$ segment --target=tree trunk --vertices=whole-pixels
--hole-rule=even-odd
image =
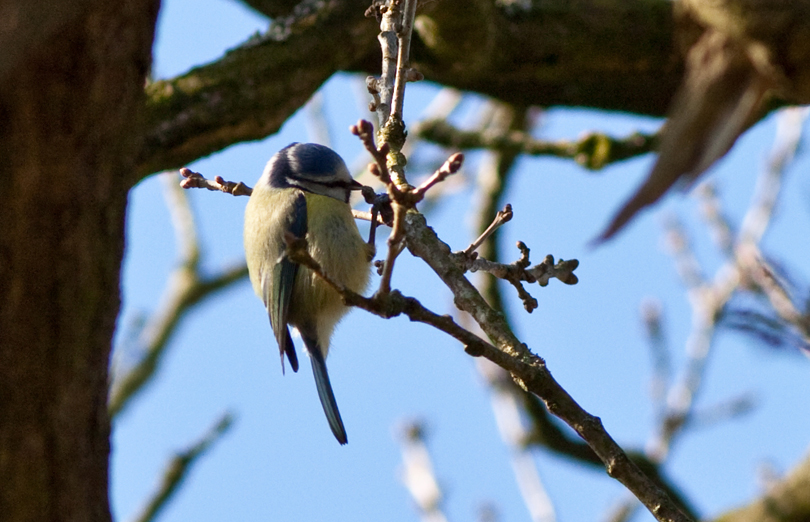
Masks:
[[[119,305],[119,274],[123,251],[128,172],[139,143],[137,122],[143,106],[143,85],[149,66],[159,0],[111,2],[92,1],[75,4],[80,11],[48,25],[48,36],[29,41],[30,32],[14,30],[44,11],[42,2],[13,0],[1,8],[4,16],[0,46],[18,57],[0,79],[0,512],[3,522],[42,521],[109,521],[108,493],[109,421],[106,411],[109,352]]]

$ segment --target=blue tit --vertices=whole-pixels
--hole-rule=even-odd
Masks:
[[[347,436],[334,396],[325,362],[334,326],[348,310],[338,293],[310,270],[294,263],[283,256],[286,246],[285,233],[307,238],[309,254],[333,280],[356,292],[361,293],[368,284],[372,248],[362,239],[348,204],[351,191],[360,189],[362,185],[353,180],[342,158],[330,148],[321,145],[293,143],[280,151],[269,160],[249,199],[245,215],[244,243],[247,263],[252,286],[265,305],[279,348],[283,371],[285,353],[294,372],[298,370],[298,360],[288,326],[294,326],[298,330],[310,359],[320,400],[333,434],[341,444],[347,444]]]

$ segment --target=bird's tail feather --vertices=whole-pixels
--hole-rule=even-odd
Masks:
[[[285,327],[284,338],[284,342],[278,345],[282,347],[280,357],[281,357],[282,373],[284,373],[284,355],[286,354],[293,372],[298,372],[299,365],[293,341],[289,331],[289,328]]]
[[[327,370],[325,360],[316,342],[304,337],[304,341],[310,356],[314,376],[321,404],[333,434],[340,444],[347,444],[347,435],[338,408],[333,392]]]

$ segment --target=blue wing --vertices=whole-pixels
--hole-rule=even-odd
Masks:
[[[324,357],[318,344],[315,340],[302,332],[302,337],[306,348],[309,353],[319,398],[331,429],[335,437],[341,445],[347,444],[347,435],[338,408],[333,392],[328,374]]]
[[[284,257],[274,265],[269,275],[272,285],[263,284],[263,291],[265,295],[271,325],[278,343],[282,366],[284,372],[284,355],[286,355],[294,372],[298,371],[299,364],[292,339],[287,325],[288,314],[293,290],[298,269],[298,265]],[[286,217],[285,230],[297,237],[303,237],[307,232],[307,218],[306,199],[303,192],[297,190],[290,214]],[[268,286],[273,295],[267,295]]]

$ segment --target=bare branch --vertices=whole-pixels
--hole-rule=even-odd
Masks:
[[[747,393],[718,403],[702,409],[693,411],[687,424],[691,427],[711,427],[723,422],[743,416],[752,412],[758,403],[753,393]]]
[[[666,411],[666,394],[672,378],[672,362],[669,347],[664,333],[662,303],[655,299],[650,298],[643,301],[640,308],[642,321],[646,332],[653,363],[653,375],[651,381],[651,397],[658,415],[663,418]]]
[[[308,100],[317,89],[337,71],[349,69],[367,56],[374,38],[375,26],[362,17],[362,2],[351,0],[324,2],[307,0],[299,11],[287,17],[278,17],[265,35],[253,37],[215,61],[195,68],[180,76],[147,84],[143,145],[137,160],[137,170],[134,181],[154,172],[179,167],[236,143],[264,138],[278,131],[286,120]],[[341,52],[335,53],[334,42],[341,42]]]
[[[503,3],[469,2],[460,10],[451,2],[434,2],[424,8],[431,22],[415,29],[429,50],[421,55],[423,62],[411,61],[431,82],[466,91],[474,91],[522,106],[571,106],[663,116],[682,77],[682,65],[673,44],[672,4],[630,0],[614,6],[590,0],[580,4],[561,5],[533,2],[531,16],[512,16]],[[379,58],[372,48],[379,29],[361,14],[370,1],[336,0],[321,3],[314,16],[300,16],[288,5],[262,10],[274,19],[273,38],[253,37],[214,62],[197,67],[180,76],[148,84],[142,148],[137,160],[137,179],[160,170],[177,168],[235,143],[260,139],[274,133],[325,81],[338,71],[358,71],[365,75],[379,70]],[[537,71],[548,57],[548,48],[556,49],[555,66]],[[606,39],[604,35],[623,30],[633,31],[629,38]],[[627,28],[628,15],[649,21]],[[562,35],[576,34],[576,46]],[[515,63],[540,64],[536,67],[514,67]],[[490,53],[468,52],[485,46]],[[251,5],[264,4],[261,0],[249,0]],[[340,42],[340,52],[335,52],[335,42]]]
[[[763,236],[768,226],[781,189],[782,176],[786,167],[793,159],[803,134],[803,122],[808,118],[808,108],[787,108],[782,111],[777,121],[777,134],[772,152],[769,158],[765,174],[760,177],[757,183],[755,201],[753,205],[746,214],[742,222],[739,241],[758,243]]]
[[[542,263],[529,268],[529,248],[522,242],[518,242],[517,246],[521,253],[521,258],[511,264],[496,263],[477,256],[471,259],[464,253],[454,255],[464,269],[471,272],[484,271],[498,278],[506,280],[516,288],[527,312],[531,313],[537,306],[537,302],[523,287],[521,282],[537,283],[542,287],[547,286],[550,278],[556,278],[568,285],[577,284],[578,278],[573,272],[578,266],[578,260],[561,260],[555,264],[553,256],[547,255]]]
[[[201,174],[182,167],[179,171],[184,178],[179,184],[183,189],[200,188],[227,193],[236,196],[250,196],[253,189],[242,182],[225,181],[221,176],[217,176],[212,180],[207,179]],[[355,218],[367,221],[372,221],[372,217],[370,213],[352,209],[352,213]],[[381,224],[387,224],[383,216],[377,220]]]
[[[206,179],[202,174],[192,171],[187,168],[180,168],[179,173],[185,178],[181,181],[180,186],[185,189],[196,188],[204,188],[213,191],[219,191],[236,196],[250,196],[253,190],[242,182],[225,181],[221,176],[216,176],[214,180]]]
[[[464,158],[463,153],[455,153],[449,157],[441,167],[429,178],[413,191],[413,197],[419,201],[423,199],[426,192],[435,185],[442,182],[450,176],[458,172],[462,165]]]
[[[395,86],[391,104],[393,109],[392,116],[396,119],[404,121],[403,114],[403,108],[406,82],[411,81],[417,81],[423,79],[422,74],[409,67],[410,63],[409,56],[411,39],[413,28],[415,14],[418,0],[401,0],[404,4],[402,12],[401,25],[397,33],[398,40],[397,59],[397,64]]]
[[[402,220],[407,209],[412,208],[421,200],[430,186],[434,185],[459,169],[463,160],[463,155],[457,154],[450,157],[434,176],[419,188],[415,189],[406,184],[399,186],[391,176],[388,161],[389,145],[384,143],[378,148],[374,142],[373,126],[369,121],[361,120],[350,128],[351,133],[359,137],[365,148],[374,158],[375,162],[369,166],[369,170],[385,184],[388,192],[389,200],[384,202],[386,206],[390,204],[393,217],[391,225],[392,230],[387,242],[388,246],[388,252],[380,271],[381,278],[378,294],[385,294],[391,291],[390,283],[396,258],[404,248],[404,236]],[[365,194],[366,200],[370,199],[370,194]]]
[[[698,188],[697,192],[701,205],[701,213],[709,228],[716,246],[720,252],[728,258],[732,258],[734,254],[733,251],[735,232],[732,228],[730,221],[723,211],[717,192],[716,188],[711,182],[704,182]]]
[[[485,149],[497,151],[512,151],[534,156],[551,156],[572,159],[589,170],[599,170],[613,163],[642,155],[654,151],[658,141],[658,134],[635,133],[621,139],[600,133],[589,133],[575,141],[551,141],[536,139],[529,133],[513,130],[502,133],[495,133],[484,130],[466,131],[459,129],[443,119],[433,119],[420,122],[412,126],[414,136],[449,148],[465,150],[476,149]]]
[[[419,511],[422,522],[448,522],[442,510],[443,493],[435,474],[432,460],[425,441],[425,427],[423,422],[413,421],[405,425],[400,436],[403,462],[404,467],[400,478],[411,496]]]
[[[291,261],[304,265],[320,277],[341,295],[346,305],[358,307],[385,318],[405,314],[413,321],[423,322],[439,329],[459,340],[469,355],[483,356],[509,371],[521,386],[542,398],[551,412],[565,421],[588,443],[604,464],[609,474],[627,486],[659,520],[676,521],[689,520],[672,500],[631,461],[604,429],[599,419],[585,412],[551,376],[543,360],[533,354],[513,334],[501,314],[492,309],[464,276],[449,248],[439,240],[434,231],[427,227],[423,216],[394,200],[395,219],[392,240],[401,226],[407,239],[407,246],[412,254],[423,259],[435,271],[454,294],[457,307],[471,315],[495,345],[489,343],[458,325],[451,317],[438,315],[425,308],[415,299],[403,296],[399,291],[378,292],[371,298],[366,298],[348,290],[325,274],[319,264],[309,255],[305,238],[287,237],[286,254]],[[389,248],[393,250],[395,242],[389,240]],[[359,124],[355,129],[363,131]]]
[[[545,490],[537,468],[538,464],[531,454],[528,442],[530,434],[523,425],[518,405],[526,393],[517,386],[506,371],[486,359],[478,358],[476,367],[489,385],[492,408],[502,439],[510,450],[514,476],[524,502],[533,522],[551,522],[556,518],[553,505]],[[493,152],[480,164],[478,179],[478,199],[475,230],[480,236],[464,253],[469,259],[475,250],[481,246],[480,256],[495,261],[499,261],[499,226],[492,226],[501,221],[506,222],[508,216],[511,220],[511,206],[507,204],[503,210],[497,210],[503,197],[507,179],[513,171],[517,156],[504,152]],[[531,123],[525,112],[507,105],[491,102],[485,110],[501,116],[492,119],[499,129],[525,130]],[[507,322],[509,315],[502,303],[500,288],[495,279],[490,277],[477,277],[483,295],[494,308],[504,310],[504,317]]]
[[[553,379],[543,360],[530,352],[527,346],[518,340],[506,323],[502,315],[491,308],[463,275],[463,271],[455,265],[448,246],[440,241],[433,231],[427,227],[424,218],[415,212],[410,212],[405,216],[409,250],[415,255],[423,259],[453,292],[456,306],[471,315],[497,348],[489,344],[476,344],[476,348],[482,351],[476,355],[483,356],[510,372],[520,384],[543,399],[550,411],[568,424],[591,446],[605,466],[609,475],[617,479],[636,495],[658,520],[689,520],[669,497],[642,472],[627,456],[604,429],[599,419],[585,412],[563,388]]]
[[[394,215],[393,230],[387,241],[388,248],[388,252],[380,273],[381,277],[380,285],[377,294],[385,294],[391,291],[391,281],[395,260],[404,249],[404,237],[402,225],[402,221],[404,213],[404,208],[398,205],[394,206]]]
[[[371,212],[360,211],[352,209],[352,213],[354,218],[366,221],[376,221],[377,224],[385,224],[381,216],[377,216],[374,219]]]
[[[389,147],[386,143],[382,143],[378,149],[375,143],[373,123],[372,125],[369,121],[360,119],[355,125],[350,126],[350,131],[353,135],[358,136],[366,149],[372,156],[375,161],[374,166],[369,166],[369,169],[375,177],[379,178],[381,182],[387,185],[390,184],[391,180],[386,159],[388,153]]]
[[[378,127],[383,128],[388,121],[391,114],[393,92],[395,87],[398,51],[398,41],[397,37],[398,27],[401,27],[400,10],[401,1],[392,1],[375,1],[366,13],[366,17],[373,12],[380,25],[380,31],[378,37],[382,53],[382,68],[380,78],[368,77],[367,82],[368,90],[374,97],[374,110],[378,116]]]
[[[599,419],[585,412],[549,373],[543,360],[530,352],[512,333],[501,314],[490,308],[456,265],[448,247],[438,239],[420,214],[410,210],[405,217],[409,251],[427,262],[454,293],[457,306],[471,315],[498,347],[491,344],[461,327],[449,316],[440,316],[427,309],[415,299],[404,296],[397,291],[366,298],[343,287],[330,278],[308,253],[305,239],[288,237],[286,255],[294,262],[304,265],[318,275],[342,296],[345,304],[358,307],[385,318],[405,314],[413,321],[429,324],[459,340],[469,355],[485,357],[510,372],[521,386],[542,398],[551,412],[562,419],[586,441],[604,464],[609,475],[619,480],[642,501],[659,521],[690,521],[664,492],[637,467],[605,431]]]
[[[171,499],[200,458],[205,455],[208,451],[229,429],[233,422],[233,416],[230,412],[226,412],[220,418],[199,441],[195,443],[187,449],[179,453],[170,461],[166,467],[158,489],[144,507],[139,515],[134,518],[132,522],[151,522],[155,520],[161,511]]]
[[[691,238],[687,234],[680,221],[675,216],[671,216],[666,219],[664,226],[665,227],[664,240],[670,254],[674,259],[676,270],[682,281],[685,287],[691,291],[697,292],[708,284],[705,276],[692,248]]]
[[[402,150],[406,140],[405,126],[402,117],[402,107],[406,82],[412,75],[408,74],[409,64],[407,63],[416,7],[416,0],[379,0],[373,4],[369,11],[375,11],[380,24],[380,32],[378,38],[382,51],[382,73],[373,88],[369,88],[370,92],[378,91],[380,100],[377,104],[378,122],[378,142],[389,147],[386,160],[387,167],[394,185],[402,191],[410,188],[405,176],[405,160]]]
[[[755,289],[763,293],[774,311],[783,322],[791,326],[798,335],[802,343],[806,347],[810,346],[810,318],[807,313],[798,309],[790,295],[789,291],[767,262],[763,258],[758,246],[753,244],[742,244],[737,249],[737,259],[740,268],[744,273],[748,280],[755,285]]]
[[[745,215],[741,229],[736,238],[730,239],[733,228],[726,219],[718,198],[713,190],[704,193],[704,214],[713,230],[719,247],[728,256],[728,260],[716,273],[711,281],[704,276],[682,228],[676,224],[670,224],[668,235],[679,272],[689,291],[689,296],[692,307],[692,327],[686,343],[687,365],[683,377],[670,388],[667,402],[668,408],[661,421],[659,432],[648,444],[648,455],[659,463],[665,459],[673,441],[693,413],[695,398],[701,388],[707,359],[711,350],[718,323],[733,296],[740,290],[746,288],[762,293],[782,320],[794,327],[803,342],[810,343],[810,329],[804,316],[793,304],[788,292],[762,257],[758,244],[768,227],[778,195],[784,170],[795,152],[801,133],[802,123],[807,114],[805,109],[790,109],[783,111],[771,161],[759,177],[757,195]]]
[[[180,256],[177,266],[170,275],[158,310],[149,319],[136,340],[137,349],[144,354],[139,362],[125,373],[114,364],[112,373],[114,377],[110,387],[108,409],[110,416],[114,418],[128,405],[130,400],[152,379],[177,325],[193,307],[207,297],[246,277],[248,273],[245,263],[222,270],[212,276],[204,276],[199,272],[200,256],[194,221],[185,193],[176,182],[175,176],[170,173],[165,176],[166,198],[171,210]]]
[[[519,400],[519,394],[515,392],[515,386],[507,372],[485,359],[478,359],[477,364],[479,371],[486,379],[491,391],[491,403],[497,426],[502,439],[509,449],[514,474],[520,491],[531,517],[532,522],[553,522],[557,519],[553,504],[542,482],[527,444],[530,434],[523,424],[521,417],[521,404]]]
[[[497,212],[495,219],[492,222],[479,236],[476,240],[472,242],[468,248],[463,251],[466,256],[471,256],[473,252],[477,250],[479,246],[495,232],[498,228],[512,219],[513,215],[511,204],[507,204],[502,210]]]

